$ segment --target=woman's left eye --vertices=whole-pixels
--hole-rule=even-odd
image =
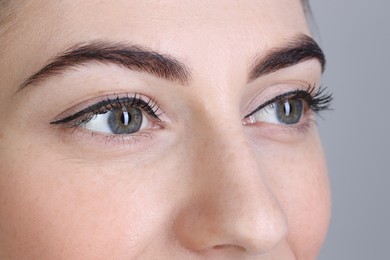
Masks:
[[[264,122],[269,123],[290,125],[297,124],[300,120],[304,112],[304,101],[297,99],[284,100],[276,101],[264,107],[253,114],[248,118],[250,122],[254,123],[257,122]]]
[[[294,125],[299,123],[306,112],[311,111],[317,113],[321,111],[329,109],[333,98],[331,93],[326,93],[326,88],[321,88],[323,87],[316,88],[309,86],[307,90],[298,90],[285,93],[270,100],[261,105],[248,115],[244,117],[243,124],[253,124],[259,122],[271,123],[281,125]]]

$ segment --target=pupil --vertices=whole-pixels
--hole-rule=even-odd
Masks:
[[[122,112],[120,119],[123,125],[127,126],[131,120],[130,114],[126,111],[124,112]]]

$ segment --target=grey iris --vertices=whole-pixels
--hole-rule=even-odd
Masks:
[[[303,104],[302,100],[289,100],[285,101],[278,101],[275,103],[276,109],[276,114],[279,122],[285,124],[294,124],[298,123],[303,113]]]
[[[114,134],[130,134],[138,131],[140,128],[142,124],[142,112],[139,108],[133,107],[132,107],[125,110],[121,109],[116,109],[112,111],[109,112],[110,114],[108,118],[108,124],[111,130]]]

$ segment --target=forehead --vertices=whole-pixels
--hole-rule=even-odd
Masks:
[[[53,56],[78,42],[88,42],[98,40],[107,40],[142,45],[166,54],[172,54],[185,60],[196,66],[200,67],[207,61],[207,57],[218,57],[213,63],[217,64],[221,63],[246,62],[242,57],[252,57],[263,50],[282,45],[287,40],[298,34],[309,34],[301,2],[300,0],[248,0],[244,1],[228,0],[199,1],[187,0],[167,0],[163,1],[149,0],[138,1],[122,0],[111,1],[105,0],[54,1],[42,0],[12,0],[12,7],[15,11],[13,27],[0,35],[0,44],[3,48],[0,54],[4,61],[11,60],[15,57],[22,57],[24,68],[18,68],[18,73],[30,74],[43,65]]]
[[[55,37],[66,36],[69,41],[73,38],[80,39],[81,33],[84,38],[108,35],[112,37],[128,32],[128,37],[133,32],[143,30],[143,37],[151,38],[152,34],[159,37],[162,33],[166,39],[173,35],[183,36],[186,32],[195,36],[196,32],[206,28],[210,34],[224,34],[232,31],[257,35],[261,34],[265,39],[269,34],[280,35],[288,31],[293,32],[297,30],[301,33],[306,33],[306,25],[300,0],[250,0],[244,1],[228,0],[200,1],[180,0],[172,0],[158,1],[154,0],[132,1],[127,0],[105,1],[90,0],[62,1],[32,0],[13,0],[4,5],[4,13],[11,8],[17,15],[13,16],[19,30],[28,29],[33,33],[44,33],[48,36],[55,33]]]

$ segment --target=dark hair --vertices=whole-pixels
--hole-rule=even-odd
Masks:
[[[303,6],[304,11],[306,15],[307,16],[311,16],[311,10],[309,2],[309,0],[301,0],[301,2]]]

